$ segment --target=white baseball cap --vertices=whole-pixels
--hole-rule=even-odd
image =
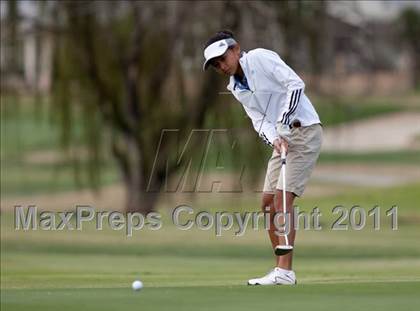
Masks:
[[[222,55],[226,52],[228,48],[237,44],[237,42],[232,38],[228,38],[220,40],[219,40],[211,44],[207,47],[205,48],[204,53],[205,61],[203,65],[203,70],[207,69],[209,65],[211,60],[216,57],[218,57]]]

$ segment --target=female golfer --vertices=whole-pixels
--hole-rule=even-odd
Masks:
[[[297,283],[295,274],[292,268],[293,248],[295,237],[295,231],[293,217],[293,202],[296,196],[301,196],[319,155],[322,141],[322,129],[319,117],[310,101],[304,92],[304,83],[296,73],[282,61],[278,54],[270,50],[259,48],[247,52],[243,51],[231,32],[227,31],[221,31],[212,36],[205,45],[204,55],[205,61],[203,66],[204,70],[211,66],[220,74],[231,76],[227,88],[243,106],[255,129],[264,142],[273,147],[273,152],[268,164],[263,190],[262,205],[263,211],[269,210],[271,217],[269,235],[275,255],[276,265],[268,274],[260,278],[248,280],[248,285],[274,285],[279,284],[292,285]],[[286,210],[290,220],[288,224],[290,230],[288,235],[279,235],[276,229],[275,218],[276,211],[283,211],[283,187],[282,178],[279,178],[282,161],[281,156],[282,150],[287,152],[286,193]]]

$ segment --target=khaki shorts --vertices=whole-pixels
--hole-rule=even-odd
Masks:
[[[286,160],[286,191],[291,192],[298,196],[302,196],[305,186],[308,181],[319,155],[322,143],[322,127],[319,123],[305,127],[292,128],[288,152]],[[264,185],[263,192],[268,193],[275,193],[276,189],[283,190],[282,179],[280,176],[281,163],[280,154],[274,150],[272,156],[269,160]]]

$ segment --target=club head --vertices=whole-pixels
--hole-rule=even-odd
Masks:
[[[277,245],[274,251],[277,256],[280,256],[285,255],[289,253],[293,250],[293,246],[291,245]]]

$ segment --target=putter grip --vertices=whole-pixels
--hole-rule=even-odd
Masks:
[[[286,157],[286,151],[283,145],[281,145],[281,158],[285,163]]]

